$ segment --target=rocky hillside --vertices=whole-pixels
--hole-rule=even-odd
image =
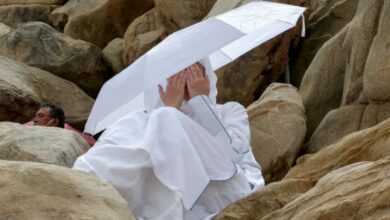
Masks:
[[[390,0],[273,0],[279,2],[309,7],[306,16],[306,38],[300,39],[302,24],[254,49],[218,71],[219,102],[237,101],[247,107],[251,126],[253,153],[263,169],[266,187],[228,206],[213,219],[219,220],[260,219],[384,219],[390,216],[389,172],[390,162],[390,37]],[[220,14],[252,0],[42,0],[0,0],[0,122],[0,193],[3,199],[0,208],[0,219],[134,219],[125,202],[113,188],[92,176],[70,169],[77,157],[87,151],[89,146],[77,133],[62,129],[23,126],[19,124],[30,120],[42,101],[59,103],[64,109],[68,123],[82,130],[101,85],[171,33],[214,15]]]

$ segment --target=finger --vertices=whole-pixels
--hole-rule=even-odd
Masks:
[[[188,81],[191,82],[195,81],[194,75],[193,74],[190,68],[190,67],[186,69],[187,73]]]
[[[174,75],[173,82],[173,84],[177,85],[178,83],[179,85],[181,73],[178,74]]]
[[[202,77],[201,74],[197,68],[196,65],[193,65],[190,67],[195,79],[200,79]]]
[[[160,97],[162,100],[165,95],[164,90],[163,92],[163,87],[160,85],[158,85],[159,95],[160,93]]]
[[[200,64],[200,62],[198,62],[194,65],[195,67],[198,71],[203,72],[203,66],[204,65]]]
[[[187,81],[187,72],[184,71],[182,77],[182,78],[181,82],[184,86]]]
[[[199,63],[198,63],[197,67],[202,77],[205,78],[207,74],[205,73],[205,69],[203,65]]]
[[[184,88],[185,83],[186,79],[185,81],[186,76],[185,72],[184,72],[180,74],[180,77],[179,82],[180,86]]]

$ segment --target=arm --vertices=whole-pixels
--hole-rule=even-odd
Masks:
[[[219,141],[226,144],[228,146],[227,150],[230,151],[231,158],[241,169],[251,185],[253,190],[257,190],[265,186],[261,171],[261,167],[255,159],[250,146],[250,130],[247,112],[245,108],[238,103],[234,102],[230,102],[223,105],[216,105],[211,102],[207,96],[196,96],[188,102],[194,114],[193,119],[204,128]]]
[[[249,151],[250,147],[250,133],[248,120],[246,110],[244,107],[237,103],[232,102],[221,106],[220,105],[217,112],[217,106],[211,102],[207,96],[201,95],[191,99],[188,103],[194,114],[192,118],[220,142],[229,146],[229,150],[233,161],[238,161],[242,159],[243,155]]]

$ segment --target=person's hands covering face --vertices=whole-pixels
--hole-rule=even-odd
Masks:
[[[210,83],[208,78],[205,74],[205,72],[203,67],[200,63],[196,63],[185,69],[187,76],[186,84],[187,88],[190,98],[192,98],[198,95],[204,95],[208,96],[210,92]]]
[[[173,107],[178,108],[180,107],[183,101],[185,92],[185,87],[186,79],[187,77],[185,72],[183,71],[182,71],[177,74],[169,78],[168,81],[167,87],[165,93],[161,85],[158,86],[161,100],[164,102],[165,106]]]

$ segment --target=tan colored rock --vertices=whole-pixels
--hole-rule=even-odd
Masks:
[[[363,116],[366,105],[350,105],[352,106],[347,106],[337,109],[331,111],[326,115],[317,128],[306,145],[306,153],[313,153],[317,152],[323,148],[332,144],[339,140],[345,136],[352,133],[360,130],[361,121]]]
[[[103,49],[112,39],[119,37],[123,37],[127,28],[132,21],[143,14],[154,6],[153,0],[138,1],[136,0],[120,0],[112,1],[108,0],[90,1],[69,0],[64,6],[56,10],[52,14],[52,23],[60,29],[62,25],[66,24],[64,28],[64,33],[76,39],[81,39],[94,44]]]
[[[390,119],[388,119],[383,122],[373,127],[357,132],[351,134],[345,137],[338,142],[321,150],[315,154],[305,155],[299,158],[296,165],[287,173],[285,179],[309,179],[316,181],[328,173],[344,166],[354,163],[364,161],[375,161],[385,157],[390,156],[390,148],[388,147],[390,143]]]
[[[179,1],[173,0],[155,0],[156,7],[155,7],[158,12],[161,16],[161,18],[164,22],[165,27],[169,33],[173,32],[191,25],[202,20],[207,14],[217,0],[196,0],[198,1],[184,0]]]
[[[0,125],[0,160],[27,161],[44,163],[58,165],[66,167],[72,167],[76,159],[83,154],[89,149],[89,144],[77,133],[66,129],[50,127],[34,126],[28,126],[6,122],[2,122]]]
[[[330,111],[321,122],[311,137],[307,145],[306,151],[309,153],[317,152],[323,148],[335,143],[345,136],[358,131],[374,126],[390,117],[390,103],[386,103],[382,104],[369,104],[351,105],[343,107]]]
[[[291,201],[292,201],[302,194],[309,190],[313,185],[312,181],[306,180],[287,180],[269,184],[264,188],[253,193],[233,203],[222,210],[218,215],[213,218],[213,220],[232,220],[255,219],[260,219],[266,215],[272,212],[281,208]]]
[[[125,34],[124,39],[124,46],[125,48],[123,56],[123,60],[126,65],[129,65],[135,61],[139,57],[145,53],[150,49],[157,44],[168,35],[168,33],[161,19],[161,15],[159,13],[156,9],[152,9],[143,15],[133,21],[129,26]]]
[[[51,13],[54,9],[58,7],[53,5],[11,5],[7,6],[0,6],[0,21],[12,27],[14,27],[19,24],[31,21],[38,21],[50,24],[49,18]]]
[[[123,70],[126,66],[124,64],[123,60],[124,44],[124,40],[121,38],[117,38],[113,40],[103,49],[104,58],[110,66],[114,73],[114,74],[118,73]]]
[[[129,65],[171,33],[200,21],[205,17],[215,1],[216,0],[201,0],[197,1],[185,0],[180,1],[170,0],[160,0],[155,1],[156,7],[136,19],[131,23],[126,31],[124,38],[125,44],[125,51],[123,57],[125,64]]]
[[[0,38],[4,35],[5,35],[13,29],[7,25],[3,23],[0,23]]]
[[[79,15],[86,11],[99,7],[103,4],[105,0],[88,0],[78,1],[70,0],[72,1],[67,1],[63,6],[58,8],[54,11],[52,13],[50,17],[50,19],[54,27],[61,31],[63,31],[63,30],[65,26],[68,21],[69,17]]]
[[[20,61],[29,65],[41,68],[63,78],[73,82],[91,96],[96,96],[102,85],[108,78],[111,70],[104,60],[102,51],[92,44],[82,41],[73,39],[57,31],[45,23],[37,22],[31,22],[20,25],[5,36],[0,39],[0,54],[7,57]]]
[[[300,91],[302,95],[308,118],[308,134],[309,138],[322,119],[330,110],[357,102],[361,96],[363,88],[363,74],[371,43],[375,36],[378,23],[378,19],[383,6],[381,1],[360,1],[355,16],[352,20],[344,29],[326,43],[319,51],[306,72],[302,82]]]
[[[342,52],[342,48],[348,29],[346,28],[341,32],[327,42],[319,51],[308,68],[302,80],[301,86],[299,91],[302,96],[303,102],[305,106],[307,117],[308,137],[310,137],[324,116],[331,110],[340,107],[341,99],[343,88],[343,82],[345,70],[345,61],[346,59]]]
[[[382,10],[380,13],[379,23],[377,31],[375,33],[375,38],[371,46],[370,50],[365,67],[364,76],[364,92],[367,99],[374,103],[390,102],[390,85],[389,87],[390,79],[390,41],[389,37],[390,31],[390,2],[384,0]]]
[[[338,33],[342,29],[351,21],[355,14],[358,2],[358,0],[330,0],[322,1],[315,3],[312,0],[312,11],[306,19],[307,21],[306,37],[302,39],[300,47],[296,52],[296,59],[292,58],[291,73],[292,74],[291,78],[293,85],[299,86],[303,76],[314,57],[323,44]]]
[[[53,102],[59,104],[64,110],[68,122],[77,127],[82,127],[86,120],[93,105],[94,101],[75,85],[68,81],[55,76],[47,72],[34,67],[31,67],[19,62],[0,56],[0,121],[13,121],[22,123],[30,120],[37,110],[41,102]]]
[[[288,62],[288,52],[292,43],[295,39],[299,39],[301,32],[299,27],[291,30],[254,49],[230,64],[223,67],[217,71],[218,79],[218,102],[223,103],[229,101],[237,101],[246,106],[254,102],[267,87],[271,83],[277,81],[285,72]],[[240,0],[230,1],[227,3],[223,0],[219,0],[214,5],[207,17],[213,16],[235,8],[251,1],[245,0]],[[295,0],[284,0],[276,2],[293,4],[294,5],[300,5],[305,1]],[[298,26],[301,24],[299,21]]]
[[[274,83],[269,86],[260,99],[248,107],[248,113],[250,122],[252,141],[252,149],[256,159],[262,167],[263,177],[267,183],[279,180],[286,174],[293,164],[297,155],[301,148],[306,134],[305,113],[301,98],[296,90],[293,86],[285,84]]]
[[[1,0],[0,2],[0,6],[9,5],[59,5],[63,4],[68,0]]]
[[[111,220],[133,220],[135,219],[127,207],[127,203],[111,185],[103,183],[96,177],[85,173],[67,168],[43,164],[27,162],[22,162],[0,161],[0,184],[3,188],[0,192],[1,201],[0,202],[0,215],[2,219],[38,219],[42,220],[59,219],[67,219],[71,220],[82,219]]]
[[[326,219],[338,220],[349,219],[366,219],[370,220],[379,219],[387,219],[390,214],[389,200],[390,196],[390,157],[374,162],[363,162],[344,167],[334,171],[321,178],[314,187],[282,208],[262,218],[262,220],[278,219],[279,220],[299,220]]]

